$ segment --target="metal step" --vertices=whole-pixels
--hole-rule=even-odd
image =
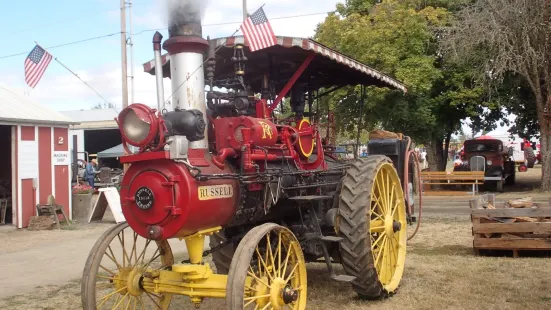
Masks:
[[[290,200],[305,202],[308,202],[326,200],[332,200],[333,198],[333,196],[319,196],[312,195],[308,196],[297,196],[287,198]]]
[[[339,242],[343,239],[342,237],[332,236],[324,236],[320,238],[322,241],[333,242]]]
[[[355,280],[357,278],[353,276],[346,275],[342,274],[344,275],[336,275],[332,277],[332,279],[338,282],[342,282],[349,283]]]

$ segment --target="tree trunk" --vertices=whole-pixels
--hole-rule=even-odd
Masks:
[[[430,143],[430,148],[427,150],[428,164],[431,171],[445,171],[447,163],[447,156],[444,156],[444,152],[443,147],[444,142],[443,139],[434,137]]]
[[[547,110],[548,109],[538,109],[538,117],[540,125],[540,139],[541,149],[540,149],[542,161],[542,172],[541,187],[542,191],[551,191],[551,124]],[[546,104],[547,106],[551,105],[551,96],[548,96]],[[544,103],[538,106],[544,106]]]
[[[541,189],[544,191],[551,191],[551,135],[549,132],[545,133],[542,129],[540,138],[541,148],[540,150],[542,159],[542,174]]]

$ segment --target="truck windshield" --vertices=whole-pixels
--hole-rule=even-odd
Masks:
[[[470,144],[465,146],[466,152],[497,152],[501,151],[501,148],[499,144]]]

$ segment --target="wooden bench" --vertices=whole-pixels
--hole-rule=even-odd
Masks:
[[[424,191],[423,195],[458,195],[462,193],[457,191],[425,191],[426,186],[429,188],[433,186],[468,185],[472,186],[472,195],[476,195],[479,185],[484,183],[484,171],[458,171],[454,172],[438,171],[426,171],[421,173],[422,185]]]

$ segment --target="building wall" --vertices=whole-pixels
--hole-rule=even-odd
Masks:
[[[63,206],[67,215],[71,217],[72,212],[70,189],[70,160],[59,164],[54,164],[54,153],[61,151],[66,153],[67,159],[71,159],[68,153],[69,149],[68,128],[59,128],[40,126],[15,126],[12,135],[16,142],[13,146],[13,181],[16,185],[13,189],[13,199],[14,221],[19,229],[27,227],[31,216],[36,215],[36,204],[46,204],[48,196],[53,194],[57,203]]]

